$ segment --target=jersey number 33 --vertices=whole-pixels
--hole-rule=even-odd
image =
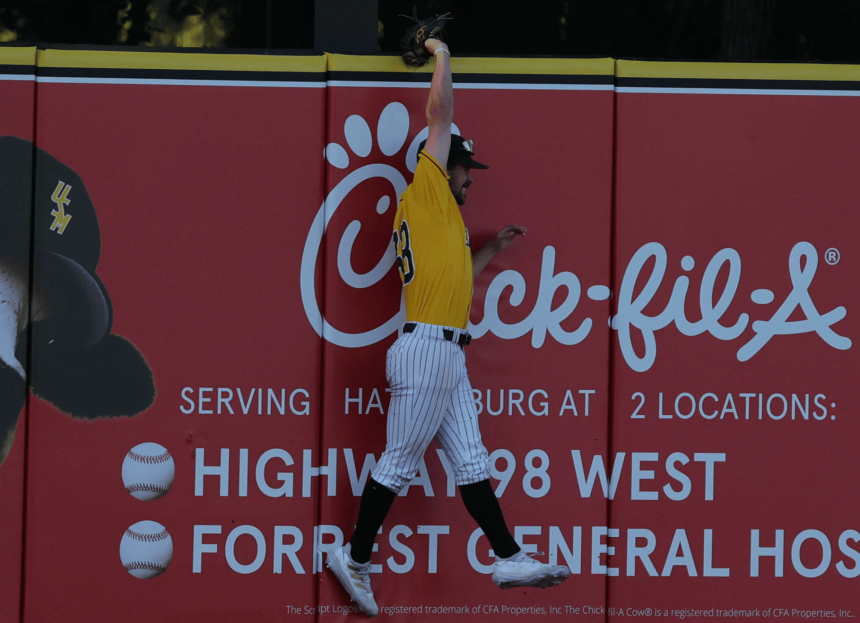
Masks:
[[[415,273],[415,267],[412,253],[409,228],[406,220],[402,220],[400,229],[393,232],[393,241],[395,248],[396,256],[396,262],[404,285],[408,284],[414,279]]]

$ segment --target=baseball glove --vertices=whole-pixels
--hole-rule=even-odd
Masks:
[[[441,30],[449,19],[450,12],[435,17],[422,20],[412,17],[416,22],[405,33],[401,40],[401,50],[404,63],[409,66],[420,67],[427,63],[432,56],[425,46],[425,41],[431,38],[441,40]]]

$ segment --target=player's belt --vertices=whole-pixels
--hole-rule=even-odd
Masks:
[[[449,329],[443,328],[442,333],[445,340],[452,342],[461,347],[463,347],[470,344],[471,340],[471,335],[465,332],[462,332],[458,334]],[[411,333],[415,331],[418,323],[410,322],[403,325],[403,333]]]

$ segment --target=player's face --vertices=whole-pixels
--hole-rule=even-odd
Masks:
[[[466,189],[471,185],[474,180],[470,168],[460,164],[456,164],[453,168],[449,170],[449,186],[454,197],[458,205],[464,205],[466,201]]]

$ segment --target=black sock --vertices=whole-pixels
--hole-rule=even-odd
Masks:
[[[369,562],[375,538],[386,516],[390,509],[397,494],[369,477],[362,494],[358,521],[353,535],[350,540],[351,548],[350,554],[353,560],[358,563],[364,563]]]
[[[507,528],[500,506],[490,483],[488,479],[472,484],[459,486],[463,501],[469,513],[479,525],[490,542],[497,557],[507,558],[519,552],[520,548]]]

